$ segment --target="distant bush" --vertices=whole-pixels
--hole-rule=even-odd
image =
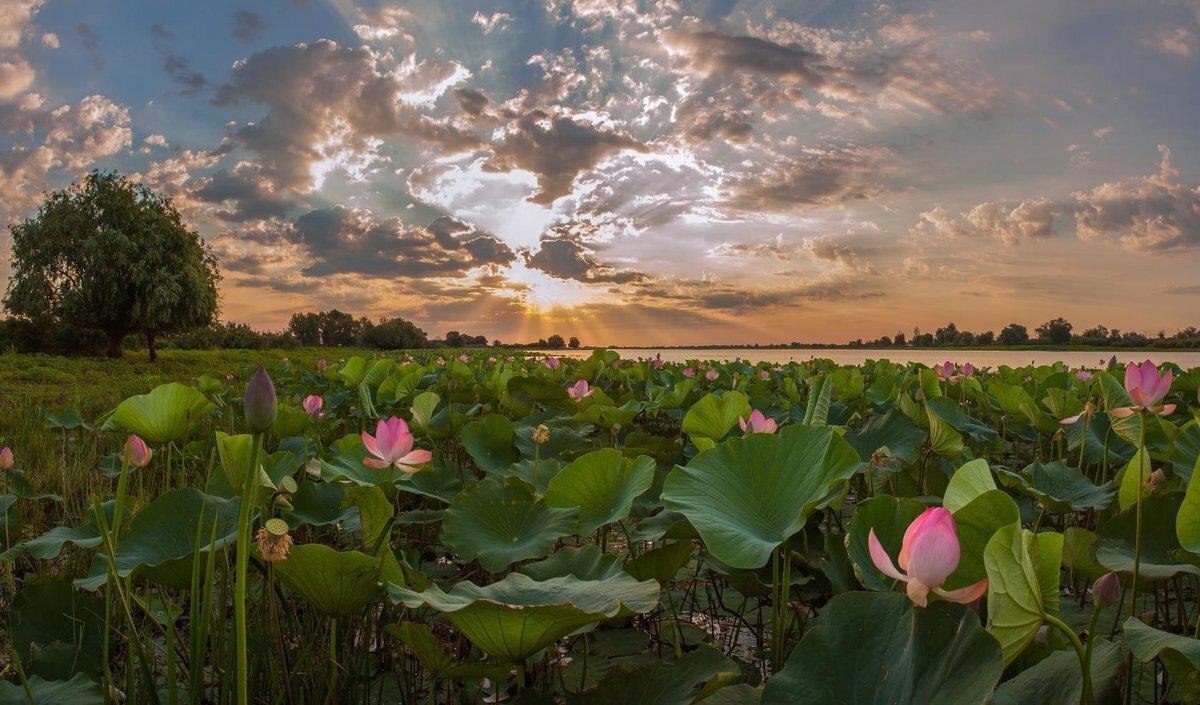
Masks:
[[[100,355],[104,353],[108,345],[106,336],[100,331],[80,328],[57,322],[37,322],[24,318],[8,318],[0,321],[0,350],[24,353],[42,353],[58,355]]]
[[[377,324],[368,324],[361,333],[360,340],[363,346],[387,350],[425,348],[428,342],[426,333],[411,322],[399,318],[389,319],[384,318]]]

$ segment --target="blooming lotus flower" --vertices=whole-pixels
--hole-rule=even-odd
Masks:
[[[124,452],[118,455],[119,459],[123,462],[128,462],[129,466],[135,468],[144,468],[150,461],[152,456],[152,452],[141,438],[135,434],[129,436],[124,447]]]
[[[955,367],[953,363],[948,360],[941,365],[934,365],[933,369],[937,377],[942,380],[947,380],[951,378],[955,371]]]
[[[573,385],[567,388],[568,396],[577,403],[581,402],[585,398],[592,396],[596,390],[590,389],[587,380],[580,379]]]
[[[318,359],[316,363],[316,368],[318,372],[322,372],[326,371],[328,364],[324,357]]]
[[[12,450],[6,446],[0,449],[0,469],[5,470],[11,469],[14,465],[14,456]]]
[[[459,361],[464,362],[468,362],[470,359],[469,355],[465,354],[460,354],[459,358],[458,356]]]
[[[685,377],[691,378],[695,376],[695,371],[689,367],[682,372]]]
[[[1149,359],[1140,364],[1132,363],[1126,366],[1125,388],[1134,406],[1111,409],[1109,413],[1118,418],[1125,418],[1136,412],[1144,410],[1163,416],[1173,413],[1176,408],[1175,404],[1160,404],[1170,390],[1172,375],[1170,370],[1161,376]]]
[[[543,365],[548,368],[554,370],[558,369],[561,365],[561,359],[551,357],[543,361]]]
[[[1080,370],[1076,372],[1075,377],[1080,381],[1086,384],[1091,382],[1093,379],[1093,374],[1086,370]]]
[[[666,363],[662,359],[660,354],[655,357],[651,362],[651,364],[654,369],[662,369]]]
[[[744,433],[743,437],[747,436],[751,433],[765,433],[769,434],[777,432],[777,425],[775,420],[767,418],[758,410],[753,410],[747,420],[739,415],[739,424]]]
[[[961,370],[961,376],[966,377],[972,376],[975,370],[973,364],[968,362],[962,365]]]
[[[944,592],[941,587],[958,566],[960,558],[960,547],[953,518],[949,510],[942,507],[926,509],[906,530],[898,560],[900,571],[896,568],[871,528],[868,538],[869,550],[872,561],[880,571],[891,578],[905,582],[907,595],[914,605],[926,607],[928,593],[932,592],[946,600],[963,604],[975,602],[985,593],[988,585],[987,578],[966,588]]]
[[[323,405],[323,398],[317,395],[308,395],[303,401],[302,407],[314,422],[322,416],[321,412]]]
[[[766,370],[761,370],[759,375],[762,380],[770,380],[770,372]]]
[[[1078,422],[1082,418],[1091,418],[1095,412],[1095,406],[1089,401],[1084,406],[1083,410],[1078,414],[1074,416],[1062,419],[1059,424],[1066,425],[1072,425]]]
[[[718,370],[712,369],[707,371],[705,376],[708,381],[714,381],[718,379],[719,375]]]
[[[490,365],[495,364],[497,360],[494,356],[489,356],[488,360],[487,358],[487,363]]]
[[[445,364],[445,360],[443,357],[439,356],[436,360],[437,365],[442,366],[446,365]]]
[[[432,457],[431,452],[424,450],[412,450],[414,440],[405,421],[394,416],[386,421],[379,420],[374,437],[364,431],[361,438],[369,453],[375,457],[363,459],[364,464],[373,468],[380,469],[392,466],[406,473],[412,474],[420,471],[416,466],[430,461]]]

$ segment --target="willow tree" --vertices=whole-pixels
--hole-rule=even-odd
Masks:
[[[105,333],[110,357],[120,357],[125,337],[139,333],[146,335],[151,359],[157,359],[156,342],[158,337],[212,324],[218,313],[217,286],[220,276],[215,257],[196,231],[189,229],[169,198],[116,174],[94,171],[80,184],[46,194],[36,215],[12,226],[12,274],[3,304],[10,314],[36,321],[56,321]]]

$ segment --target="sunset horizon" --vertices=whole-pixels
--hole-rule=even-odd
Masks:
[[[213,249],[221,270],[221,319],[279,332],[296,312],[337,309],[372,319],[402,317],[438,337],[452,330],[523,343],[558,333],[599,345],[843,343],[956,324],[976,332],[1064,317],[1081,330],[1100,324],[1153,337],[1195,325],[1200,293],[1200,134],[1193,117],[1200,88],[1200,6],[1193,1],[1131,8],[1122,3],[994,4],[710,2],[387,3],[311,0],[164,6],[146,1],[80,8],[49,0],[17,0],[0,9],[0,216],[7,226],[35,214],[43,191],[63,188],[94,170],[118,172],[167,196]],[[0,248],[6,282],[11,241],[6,226]]]

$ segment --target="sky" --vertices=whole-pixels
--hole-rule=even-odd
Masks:
[[[116,170],[165,193],[220,258],[223,318],[278,331],[295,311],[330,309],[413,320],[432,335],[458,330],[516,343],[561,332],[595,345],[838,342],[943,326],[979,331],[1066,317],[1079,329],[1099,324],[1151,334],[1200,324],[1200,1],[1032,0],[880,3],[824,0],[532,0],[511,2],[328,0],[0,0],[0,223],[34,215],[42,191],[64,187],[93,169]],[[0,236],[0,277],[7,278],[8,228]]]

